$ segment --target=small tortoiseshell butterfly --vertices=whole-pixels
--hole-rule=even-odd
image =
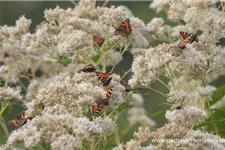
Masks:
[[[104,99],[100,99],[96,101],[92,107],[92,112],[93,114],[97,114],[99,112],[107,105],[109,105],[108,101],[109,101],[112,91],[112,88],[108,88],[106,91],[106,98]]]
[[[178,47],[182,49],[184,49],[187,43],[192,43],[196,38],[196,36],[182,31],[180,31],[180,33],[183,38],[183,40],[178,43]]]
[[[128,92],[132,91],[132,89],[130,85],[123,79],[122,78],[121,82],[124,86],[125,87],[125,91]]]
[[[123,21],[121,25],[117,28],[115,30],[114,34],[116,35],[120,35],[126,37],[130,35],[128,34],[130,34],[132,30],[131,31],[130,21],[131,20],[127,19]]]
[[[95,72],[95,70],[96,70],[92,64],[90,64],[84,67],[84,68],[79,71],[81,72]]]
[[[111,96],[112,92],[112,88],[108,88],[106,91],[106,99],[109,100]]]
[[[96,72],[97,77],[100,79],[103,84],[103,86],[105,86],[109,84],[112,79],[112,74],[103,73],[99,72]]]
[[[25,124],[26,124],[28,119],[30,120],[34,118],[33,117],[29,117],[28,114],[24,113],[23,113],[18,116],[16,117],[19,119],[12,120],[10,121],[13,126],[15,127],[19,127]]]
[[[94,42],[94,47],[97,48],[95,47],[100,48],[102,46],[105,40],[104,38],[98,36],[94,36],[93,38]]]

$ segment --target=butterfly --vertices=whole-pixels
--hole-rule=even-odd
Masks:
[[[182,49],[184,49],[187,43],[192,43],[196,38],[196,36],[182,31],[180,31],[180,33],[183,38],[183,40],[178,43],[178,47]]]
[[[13,126],[15,127],[19,127],[25,124],[26,124],[28,119],[30,120],[34,118],[33,117],[29,117],[28,114],[24,113],[20,114],[18,117],[17,115],[17,119],[13,120],[10,121]]]
[[[111,96],[112,90],[112,88],[108,88],[106,91],[106,98],[97,100],[92,107],[92,114],[96,114],[102,110],[106,105],[110,105],[109,104],[108,102]]]
[[[105,40],[104,38],[98,36],[94,36],[93,38],[94,42],[94,47],[97,48],[95,47],[100,48],[102,46]]]
[[[96,70],[92,64],[90,64],[84,67],[84,68],[79,71],[81,72],[95,72],[95,70]]]
[[[117,28],[115,30],[114,34],[116,35],[120,35],[126,37],[130,35],[128,34],[130,34],[132,30],[131,31],[130,21],[131,20],[127,19],[123,21],[121,25]]]
[[[125,89],[126,92],[132,91],[132,89],[130,85],[123,79],[122,78],[121,83],[124,85]]]
[[[106,99],[109,100],[111,96],[113,88],[112,90],[112,88],[108,88],[106,91]]]
[[[103,73],[99,72],[96,72],[97,77],[100,79],[103,84],[103,86],[105,86],[109,84],[112,79],[112,74]]]

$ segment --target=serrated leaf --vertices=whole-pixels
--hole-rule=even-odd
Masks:
[[[215,91],[213,91],[212,96],[212,101],[210,101],[210,105],[213,105],[214,104],[222,98],[225,94],[225,85],[224,85],[220,87]]]
[[[11,112],[12,110],[12,105],[10,103],[4,110],[1,115],[4,117],[8,116]]]

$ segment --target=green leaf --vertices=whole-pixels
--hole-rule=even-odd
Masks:
[[[222,98],[225,94],[225,85],[222,86],[217,89],[217,90],[212,93],[212,101],[210,101],[210,105],[213,105],[214,104]]]
[[[102,51],[103,49],[104,52],[107,51],[114,49],[115,49],[116,46],[114,45],[110,45],[103,47]]]
[[[146,115],[151,118],[161,118],[165,116],[166,111],[159,111],[159,112],[151,114],[150,114],[147,112],[145,112]]]
[[[2,113],[1,115],[4,117],[8,116],[10,114],[12,110],[12,106],[13,105],[9,104]]]
[[[86,117],[90,120],[92,121],[93,120],[91,108],[89,107]]]
[[[100,51],[98,51],[98,54],[91,59],[95,62],[93,63],[98,63],[98,62],[100,59],[102,55],[102,52]]]
[[[64,58],[60,60],[60,64],[61,63],[65,65],[71,64],[72,63],[72,59],[66,58]]]
[[[117,109],[118,112],[121,112],[122,111],[133,107],[134,106],[128,103],[123,103],[119,105]]]
[[[213,111],[212,115],[214,120],[211,119],[211,117],[207,118],[204,122],[202,122],[194,126],[194,129],[197,129],[202,127],[206,127],[206,128],[209,133],[214,132],[215,134],[215,130],[214,125],[216,125],[216,128],[217,126],[219,136],[222,136],[220,137],[225,138],[225,132],[224,128],[225,124],[225,115],[224,110],[225,112],[225,107],[224,107],[220,109],[215,109],[217,110]]]

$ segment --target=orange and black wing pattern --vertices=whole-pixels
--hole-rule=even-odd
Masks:
[[[125,87],[125,91],[128,92],[132,91],[132,89],[130,85],[123,79],[122,78],[121,82],[124,86]]]
[[[13,120],[10,121],[13,126],[15,127],[19,127],[25,124],[26,124],[28,119],[30,120],[34,118],[33,117],[29,117],[28,114],[24,113],[20,114],[18,117],[17,115],[17,119]]]
[[[92,113],[95,114],[99,113],[106,105],[110,105],[109,104],[107,99],[100,99],[96,101],[92,107]]]
[[[112,74],[103,73],[99,72],[96,72],[97,77],[100,79],[103,84],[103,86],[105,86],[109,84],[112,79]]]
[[[183,38],[183,40],[178,43],[178,47],[182,49],[184,49],[185,48],[187,43],[192,43],[196,38],[196,36],[182,31],[180,31],[180,33]]]
[[[105,40],[104,38],[98,36],[94,36],[93,38],[94,42],[94,48],[98,48],[102,47],[103,44]]]
[[[112,88],[108,88],[106,91],[106,99],[109,100],[111,96],[113,89]]]
[[[106,91],[106,98],[104,99],[100,99],[96,101],[92,107],[92,112],[93,114],[97,114],[99,112],[107,105],[109,105],[109,103],[108,102],[111,96],[113,88],[112,90],[112,88],[108,88]]]
[[[130,21],[131,20],[128,19],[124,20],[122,24],[117,28],[115,30],[114,34],[116,35],[120,35],[126,37],[130,35],[128,34],[130,34],[132,30],[131,31]]]
[[[90,64],[84,67],[84,68],[79,71],[81,72],[95,72],[95,70],[96,70],[92,64]]]

